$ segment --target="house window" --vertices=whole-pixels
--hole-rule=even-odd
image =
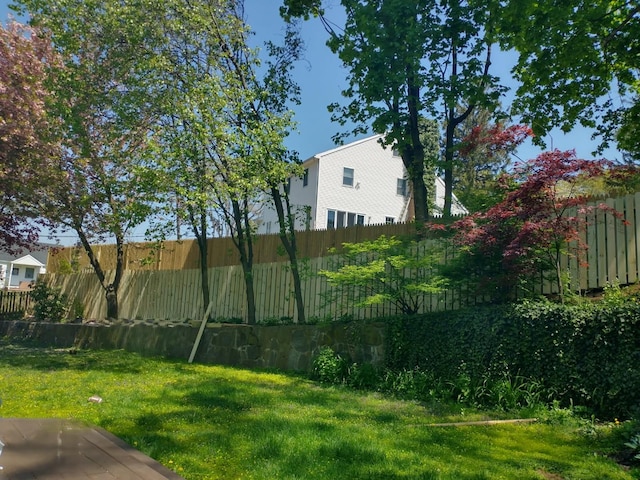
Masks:
[[[327,219],[327,229],[331,229],[335,228],[335,213],[337,213],[333,210],[328,210]]]
[[[303,177],[303,187],[306,187],[308,184],[309,174],[309,170],[308,168],[304,170]]]
[[[327,223],[327,229],[349,227],[357,225],[364,225],[365,219],[365,215],[352,212],[338,211],[332,210],[328,210]]]
[[[286,183],[285,184],[284,189],[286,194],[289,194],[291,189],[291,178],[288,178]]]
[[[385,217],[385,223],[387,224],[391,224],[395,223],[394,217]]]
[[[350,186],[352,187],[354,183],[354,169],[350,168],[344,167],[343,172],[343,185],[346,186]]]
[[[266,233],[266,234],[270,234],[271,233],[272,225],[272,221],[271,223],[270,221],[265,223]]]
[[[34,279],[35,271],[35,270],[36,269],[27,267],[25,270],[24,278],[27,279]]]
[[[400,157],[400,153],[398,148],[396,147],[395,147],[392,149],[392,153],[394,157]]]
[[[406,196],[407,196],[407,180],[403,178],[398,178],[397,181],[397,195]]]
[[[17,267],[13,267],[12,270],[12,276],[15,276],[19,275],[19,268]]]

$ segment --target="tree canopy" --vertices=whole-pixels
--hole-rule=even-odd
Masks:
[[[457,128],[475,108],[484,108],[492,112],[499,107],[499,99],[504,89],[490,72],[491,50],[494,39],[495,20],[492,4],[464,0],[407,2],[395,0],[377,0],[373,1],[341,0],[346,15],[345,27],[335,27],[326,18],[320,2],[312,0],[286,0],[281,11],[284,17],[318,15],[331,35],[328,44],[348,68],[348,86],[342,94],[351,101],[345,105],[335,103],[330,106],[335,120],[344,125],[349,120],[356,124],[354,132],[364,132],[370,125],[376,133],[386,133],[385,144],[392,145],[399,150],[411,181],[417,222],[424,222],[428,217],[428,196],[424,180],[425,162],[425,150],[420,138],[419,117],[435,118],[445,131],[441,167],[444,173],[445,187],[444,216],[450,215],[453,187]]]
[[[52,92],[47,84],[48,69],[58,63],[60,59],[53,49],[49,39],[42,31],[24,26],[11,20],[6,27],[0,25],[0,249],[5,250],[28,246],[38,239],[38,222],[37,199],[43,187],[53,180],[47,176],[56,172],[51,167],[55,166],[60,153],[56,135],[57,122],[46,115],[47,103],[51,101]]]
[[[638,98],[640,94],[640,7],[636,2],[625,0],[542,0],[534,2],[501,2],[499,27],[496,34],[503,48],[516,50],[519,55],[517,64],[513,71],[514,78],[520,83],[513,106],[514,112],[522,116],[522,121],[531,126],[540,139],[553,127],[559,127],[567,133],[578,123],[600,132],[605,146],[615,138],[620,126],[619,147],[638,152],[636,140],[628,132],[638,128]]]

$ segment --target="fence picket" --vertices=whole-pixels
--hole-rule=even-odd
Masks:
[[[119,293],[120,312],[123,318],[169,318],[173,320],[195,319],[202,315],[203,309],[200,288],[199,257],[195,241],[167,242],[152,263],[141,261],[149,255],[150,244],[132,244],[126,254],[129,269],[125,271]],[[624,213],[629,225],[625,227],[611,214],[595,209],[585,220],[588,224],[582,238],[589,246],[584,266],[578,258],[564,257],[563,264],[571,274],[573,288],[601,288],[608,282],[632,283],[640,279],[640,239],[637,232],[640,227],[640,192],[622,198],[606,200],[606,204]],[[322,294],[328,289],[327,279],[316,274],[319,270],[329,268],[333,258],[326,255],[328,246],[341,247],[342,243],[374,239],[382,234],[399,236],[415,234],[413,224],[394,224],[330,230],[299,232],[298,244],[304,251],[300,251],[303,294],[307,318],[349,315],[362,318],[397,313],[397,308],[387,303],[364,309],[353,307],[353,301],[324,304]],[[293,317],[297,314],[290,271],[277,253],[279,245],[278,235],[260,236],[256,244],[256,256],[261,258],[254,267],[258,321],[267,318]],[[246,298],[243,270],[236,260],[237,254],[228,239],[212,239],[209,274],[211,297],[215,304],[213,317],[246,318]],[[74,300],[83,304],[85,318],[103,318],[106,311],[104,292],[92,270],[80,261],[81,272],[73,274],[56,273],[60,265],[77,256],[77,247],[58,249],[50,254],[50,271],[44,278],[52,285],[59,287]],[[428,311],[456,308],[484,301],[463,288],[425,297],[421,310]],[[24,308],[29,299],[18,292],[0,291],[0,312],[4,313]],[[115,250],[112,246],[96,246],[96,255],[105,266],[108,280],[114,276]],[[537,288],[547,293],[558,290],[547,281],[542,280]],[[426,240],[418,247],[425,253],[431,244]]]

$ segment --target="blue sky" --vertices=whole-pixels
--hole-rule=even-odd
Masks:
[[[325,45],[327,35],[319,21],[313,19],[302,24],[301,33],[306,46],[305,58],[297,66],[295,73],[296,80],[302,91],[302,104],[295,107],[296,120],[298,124],[298,132],[292,133],[287,143],[290,148],[298,151],[301,159],[308,158],[315,154],[335,147],[331,137],[335,134],[342,131],[340,126],[332,122],[327,107],[330,103],[343,100],[340,93],[346,86],[346,72],[337,57]],[[256,32],[256,42],[271,40],[277,43],[282,40],[284,26],[278,12],[279,0],[246,0],[246,14],[250,25]],[[592,158],[591,152],[596,148],[597,142],[590,140],[591,132],[582,128],[577,128],[567,135],[556,129],[546,139],[547,144],[561,150],[576,149],[578,156],[585,158]],[[494,56],[492,70],[513,88],[515,84],[511,81],[509,72],[515,60],[515,55],[502,52]],[[522,146],[517,154],[524,160],[535,157],[541,151],[539,147],[528,144]],[[9,0],[0,0],[0,19],[5,21],[7,17]],[[341,17],[338,7],[328,10],[328,17],[340,23]],[[614,159],[621,156],[614,150],[609,150],[604,153],[609,158]],[[508,93],[502,104],[508,106],[510,97]]]
[[[297,151],[302,160],[309,158],[314,154],[333,148],[332,135],[346,130],[331,121],[327,107],[330,103],[343,100],[340,93],[347,85],[346,78],[347,73],[336,56],[325,45],[328,36],[319,21],[313,19],[301,24],[301,34],[306,46],[304,58],[297,66],[294,74],[297,82],[301,89],[301,105],[294,107],[295,118],[298,123],[298,132],[293,132],[287,140],[288,147]],[[267,39],[280,44],[284,34],[284,25],[278,14],[279,0],[246,0],[245,12],[249,23],[256,33],[256,42],[260,44]],[[567,134],[554,129],[546,138],[547,145],[562,150],[575,149],[580,158],[593,158],[592,152],[597,148],[597,141],[591,140],[591,131],[581,128],[577,128]],[[508,106],[516,84],[510,78],[510,70],[515,60],[515,54],[501,52],[493,57],[492,72],[500,76],[505,84],[511,87],[512,91],[503,99],[503,106]],[[520,147],[517,154],[520,159],[525,160],[535,157],[541,152],[540,148],[528,142]],[[6,21],[11,0],[0,0],[0,20]],[[334,7],[327,12],[328,17],[340,24],[341,16],[338,8]],[[603,156],[612,159],[620,159],[621,155],[612,148],[604,152]],[[144,233],[136,231],[136,236]],[[356,140],[355,136],[348,140]],[[69,242],[65,239],[61,239],[65,243]]]

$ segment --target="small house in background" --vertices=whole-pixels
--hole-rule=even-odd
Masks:
[[[302,163],[304,174],[301,178],[290,178],[286,186],[292,207],[295,211],[295,230],[319,230],[361,225],[392,223],[410,221],[415,217],[408,175],[398,151],[390,147],[384,148],[380,143],[383,135],[375,135],[315,155]],[[275,210],[269,201],[265,203],[258,214],[258,233],[266,234],[278,232],[278,220]],[[435,212],[441,211],[444,204],[444,182],[437,175],[429,187],[435,194]],[[452,215],[462,215],[468,213],[466,209],[454,196],[452,204]]]
[[[46,273],[46,264],[50,245],[39,244],[30,249],[24,249],[15,254],[0,251],[0,289],[28,289],[32,283],[36,281],[39,275]]]

